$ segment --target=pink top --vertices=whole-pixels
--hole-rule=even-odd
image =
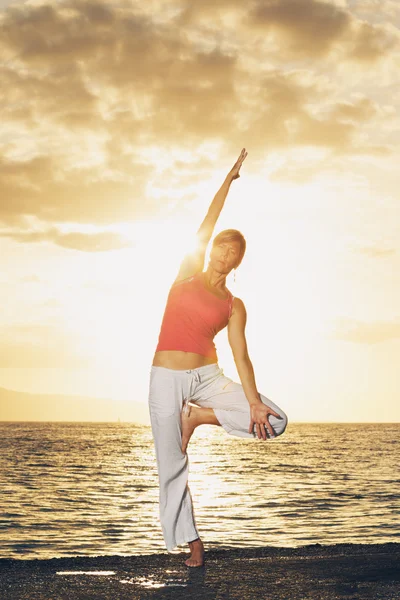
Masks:
[[[228,291],[228,299],[221,299],[205,288],[203,281],[203,273],[199,272],[188,278],[173,285],[170,290],[162,322],[156,351],[169,350],[175,350],[195,353],[218,360],[215,345],[213,340],[216,334],[226,326],[232,313],[233,302],[234,296]]]

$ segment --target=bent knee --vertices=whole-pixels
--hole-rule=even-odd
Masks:
[[[276,436],[280,436],[281,435],[285,432],[288,422],[288,418],[286,414],[280,409],[279,411],[280,419],[276,419],[276,421],[273,426],[273,428],[276,434]]]

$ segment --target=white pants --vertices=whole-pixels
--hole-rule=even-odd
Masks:
[[[159,511],[162,530],[167,550],[171,551],[177,546],[194,540],[199,537],[193,512],[192,500],[188,484],[188,456],[182,453],[181,444],[181,410],[190,401],[200,407],[212,408],[219,422],[228,434],[243,438],[257,438],[256,432],[249,433],[250,415],[250,407],[242,386],[224,375],[217,363],[190,370],[175,370],[157,366],[151,366],[149,397],[149,410],[155,447],[160,489],[159,494],[160,503]],[[270,407],[281,416],[281,420],[270,414],[269,420],[275,432],[275,437],[283,433],[287,424],[287,418],[284,412],[266,397],[260,394],[261,401]]]

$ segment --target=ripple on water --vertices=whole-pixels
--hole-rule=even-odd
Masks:
[[[399,500],[397,466],[400,462],[399,424],[347,425],[294,424],[289,426],[284,436],[270,444],[226,435],[220,428],[207,427],[192,440],[189,452],[190,483],[197,523],[209,547],[232,546],[293,546],[311,543],[331,544],[341,542],[381,543],[398,539]],[[150,428],[127,424],[99,423],[0,423],[0,545],[4,550],[2,556],[32,558],[60,556],[118,554],[123,555],[165,552],[158,519],[158,483],[155,455]]]

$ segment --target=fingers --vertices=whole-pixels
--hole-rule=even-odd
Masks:
[[[268,419],[260,423],[257,422],[252,419],[249,426],[248,432],[253,433],[255,428],[255,432],[258,438],[266,440],[267,437],[271,438],[275,438],[276,434],[272,426],[269,422]],[[278,414],[279,418],[282,418],[279,416]],[[268,437],[267,435],[268,430]]]
[[[258,438],[265,440],[269,437],[274,439],[276,436],[275,432],[268,420],[262,423],[258,423],[252,420],[249,427],[249,433],[252,433],[255,427],[255,432]],[[268,430],[268,436],[266,435]]]
[[[260,440],[263,436],[265,440],[266,438],[266,434],[265,429],[262,425],[262,428],[259,423],[257,423],[253,420],[251,420],[248,432],[252,434],[255,427],[255,433]]]
[[[233,173],[233,178],[236,179],[240,177],[239,171],[241,167],[243,162],[247,155],[247,153],[244,148],[243,148],[239,157],[234,165],[231,170],[232,175]]]
[[[262,437],[261,428],[259,423],[255,423],[255,427],[257,436],[260,440]],[[265,430],[264,433],[265,435]]]
[[[275,437],[275,433],[274,430],[268,420],[267,420],[265,424],[265,428],[268,429],[268,430],[270,437]]]
[[[263,423],[260,424],[260,423],[255,422],[254,425],[256,434],[259,439],[263,439],[266,440],[267,438],[267,436],[265,428]]]
[[[239,157],[237,162],[241,164],[242,164],[246,157],[247,157],[248,153],[243,149]]]
[[[274,416],[279,419],[282,419],[283,417],[281,415],[270,408],[268,408],[268,412]]]
[[[259,425],[260,430],[260,434],[262,434],[258,437],[261,439],[261,436],[263,440],[266,440],[267,438],[266,430],[265,429],[264,424],[261,424],[261,426]]]
[[[238,166],[239,164],[241,165],[247,156],[248,155],[247,151],[243,148],[236,163]]]
[[[280,415],[270,408],[268,406],[268,409],[265,422],[264,423],[265,427],[268,431],[270,437],[275,437],[275,432],[273,428],[268,419],[268,414],[271,414],[278,417],[280,420],[282,417]]]

